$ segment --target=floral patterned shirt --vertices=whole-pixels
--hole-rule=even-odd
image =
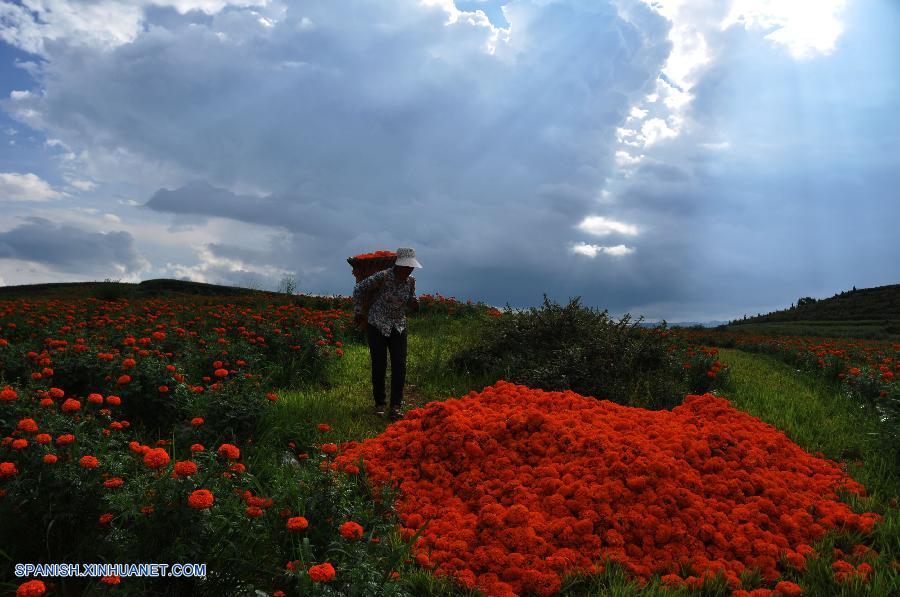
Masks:
[[[394,327],[401,333],[407,328],[407,322],[405,312],[406,305],[415,295],[415,278],[411,275],[401,282],[396,279],[393,268],[389,268],[375,273],[355,285],[353,295],[354,312],[360,315],[362,306],[362,297],[371,287],[383,280],[382,286],[378,289],[370,307],[367,320],[370,325],[374,326],[385,336],[390,336]]]

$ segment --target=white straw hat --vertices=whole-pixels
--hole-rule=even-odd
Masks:
[[[415,259],[415,251],[411,248],[398,248],[396,252],[396,258],[395,265],[400,266],[409,266],[419,268],[423,266]]]

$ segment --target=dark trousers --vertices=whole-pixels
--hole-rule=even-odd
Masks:
[[[391,366],[391,407],[399,409],[401,407],[406,370],[407,340],[407,329],[402,334],[392,327],[390,338],[386,337],[375,327],[370,324],[367,331],[371,360],[373,396],[376,406],[384,406],[386,401],[385,390],[385,381],[387,362],[387,351],[390,350]]]

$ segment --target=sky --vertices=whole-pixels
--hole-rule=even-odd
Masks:
[[[516,307],[540,306],[544,295],[657,322],[726,320],[783,308],[805,295],[823,299],[844,290],[900,283],[900,3],[891,0],[131,0],[0,0],[0,285],[116,279],[127,283],[164,277],[272,289],[289,274],[303,293],[349,295],[354,281],[346,258],[364,252],[412,247],[423,267],[415,271],[417,291]]]

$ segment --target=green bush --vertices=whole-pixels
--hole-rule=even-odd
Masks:
[[[689,388],[676,357],[668,352],[669,340],[662,334],[649,333],[640,327],[641,319],[634,321],[626,314],[618,323],[609,317],[606,310],[601,312],[580,305],[580,297],[573,298],[565,307],[551,301],[545,295],[542,307],[516,313],[509,309],[486,328],[480,340],[474,347],[461,351],[451,358],[450,367],[458,371],[481,374],[492,372],[505,380],[545,390],[568,390],[625,405],[656,409],[669,408],[680,403]]]

